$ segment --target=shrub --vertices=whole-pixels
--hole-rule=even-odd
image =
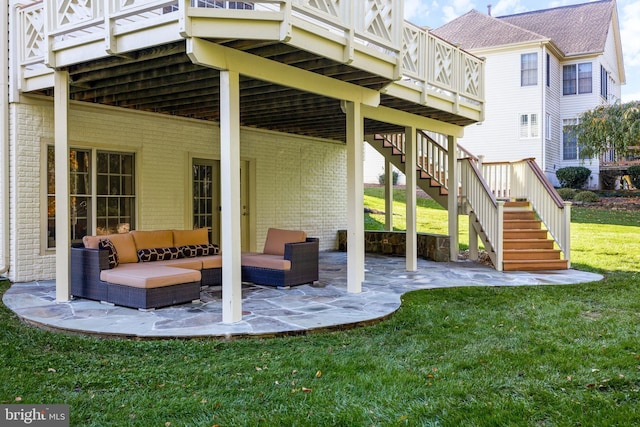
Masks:
[[[591,173],[589,169],[585,167],[580,166],[578,167],[569,167],[561,168],[556,171],[556,175],[562,187],[565,187],[578,189],[584,187]]]
[[[583,202],[592,203],[600,201],[598,195],[593,192],[589,191],[584,191],[577,193],[574,198],[574,201],[579,202]]]
[[[615,190],[616,184],[617,179],[619,174],[614,171],[610,171],[600,170],[600,178],[601,188],[605,190]]]
[[[392,173],[392,183],[393,185],[397,185],[399,177],[399,172],[395,170]],[[378,178],[379,184],[385,184],[385,173],[381,173],[383,174],[378,175]]]
[[[629,176],[630,177],[633,184],[637,189],[640,189],[640,166],[630,166],[627,171]]]
[[[563,200],[573,200],[577,194],[576,190],[569,188],[561,188],[557,190],[558,194],[562,197]]]

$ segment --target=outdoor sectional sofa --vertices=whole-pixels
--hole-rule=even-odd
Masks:
[[[319,274],[319,238],[308,238],[304,231],[269,228],[262,253],[243,253],[241,258],[242,270],[242,281],[251,282],[256,284],[283,287],[312,283],[318,280]]]
[[[155,308],[188,302],[199,299],[201,285],[219,285],[222,281],[221,269],[222,259],[217,246],[209,244],[207,229],[196,230],[170,230],[138,231],[100,236],[84,236],[82,245],[71,247],[71,292],[72,296],[97,300],[123,306],[144,309]]]
[[[126,233],[84,237],[82,245],[74,245],[71,249],[71,296],[102,301],[123,306],[141,309],[155,308],[199,300],[201,286],[221,285],[222,281],[222,259],[217,246],[209,244],[207,229],[193,230],[174,230],[134,231]],[[258,284],[285,287],[318,281],[318,251],[319,243],[317,238],[307,238],[304,231],[269,229],[263,253],[242,253],[242,281]]]

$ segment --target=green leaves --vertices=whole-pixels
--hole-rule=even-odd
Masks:
[[[596,157],[611,149],[615,150],[617,156],[625,157],[635,151],[632,147],[640,146],[640,101],[634,101],[623,104],[619,103],[612,105],[602,105],[581,114],[577,124],[571,127],[571,131],[576,136],[582,158]]]

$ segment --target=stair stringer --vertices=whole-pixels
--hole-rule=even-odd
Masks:
[[[483,244],[486,252],[492,262],[494,266],[498,265],[498,257],[493,245],[489,239],[480,222],[474,211],[470,210],[468,211],[469,218],[469,223],[476,233]]]
[[[442,187],[439,185],[431,185],[432,181],[431,177],[423,177],[421,173],[426,173],[426,171],[419,169],[417,164],[415,170],[417,181],[417,185],[441,206],[446,209],[448,206],[448,196],[445,194],[441,194]],[[388,161],[401,171],[405,171],[404,153],[395,153],[396,149],[392,147],[385,147],[383,140],[376,139],[374,136],[368,136],[364,139]]]

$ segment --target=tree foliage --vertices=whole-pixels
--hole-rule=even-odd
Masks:
[[[581,157],[596,157],[612,149],[620,156],[626,156],[635,150],[628,148],[640,146],[640,100],[626,103],[618,103],[611,105],[602,105],[581,114],[577,124],[572,127],[572,131],[577,139],[577,143],[580,148]]]

